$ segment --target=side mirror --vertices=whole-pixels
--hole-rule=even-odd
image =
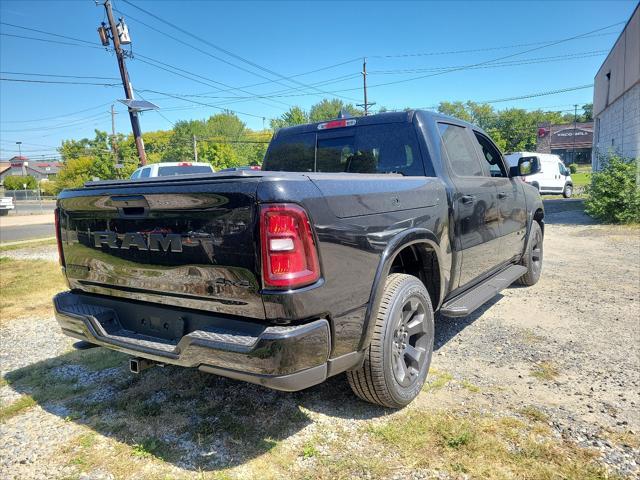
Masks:
[[[536,157],[532,156],[530,157],[521,157],[518,161],[518,165],[510,168],[510,176],[521,176],[532,175],[537,173],[541,171],[539,159]]]

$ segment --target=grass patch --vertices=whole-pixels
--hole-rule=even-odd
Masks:
[[[543,361],[534,366],[530,373],[530,375],[540,380],[550,381],[556,378],[559,374],[559,370],[557,366],[550,361]]]
[[[533,425],[511,417],[495,417],[488,415],[459,413],[448,411],[424,411],[414,410],[390,419],[382,426],[369,427],[369,434],[374,442],[372,451],[384,452],[390,469],[403,468],[407,469],[426,468],[447,472],[453,475],[463,473],[470,478],[497,479],[512,478],[541,479],[564,478],[596,479],[615,478],[596,462],[597,454],[568,441],[554,437],[550,429],[538,423]]]
[[[6,406],[0,406],[0,423],[1,423],[21,413],[25,410],[30,408],[36,404],[35,400],[30,396],[26,395],[21,397],[17,400],[10,404]]]
[[[539,409],[533,406],[526,406],[518,410],[520,414],[532,421],[541,422],[546,422],[549,420],[549,416],[545,413]]]
[[[166,443],[159,439],[150,437],[144,439],[140,442],[132,445],[130,450],[132,456],[140,458],[147,458],[154,457],[163,460],[168,460],[172,450]]]
[[[16,250],[20,249],[41,247],[44,246],[52,246],[56,245],[56,241],[54,237],[49,239],[34,241],[28,241],[16,243],[12,243],[11,245],[0,245],[0,253],[3,252]]]
[[[0,324],[20,317],[49,315],[53,314],[52,297],[67,287],[58,263],[39,260],[15,260],[0,256]]]
[[[474,384],[464,379],[461,383],[462,387],[467,390],[473,393],[477,393],[480,392],[480,388]]]
[[[423,387],[423,391],[429,392],[431,391],[435,391],[440,389],[452,381],[453,377],[450,373],[446,372],[441,372],[435,369],[431,369],[427,378],[427,381]]]
[[[304,444],[302,450],[302,454],[303,458],[309,458],[317,456],[319,453],[318,449],[316,447],[312,441],[308,441],[308,442]]]
[[[583,172],[582,173],[578,172],[579,173],[571,174],[571,177],[574,185],[574,189],[576,187],[583,187],[590,184],[591,182],[591,173]]]

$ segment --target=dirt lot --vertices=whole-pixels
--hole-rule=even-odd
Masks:
[[[300,393],[286,394],[193,371],[169,367],[151,369],[136,377],[127,373],[126,356],[102,349],[73,352],[70,340],[61,335],[50,313],[2,318],[0,325],[0,478],[71,478],[94,479],[125,478],[407,478],[419,479],[518,478],[638,478],[640,474],[640,229],[595,225],[580,211],[580,203],[567,202],[548,205],[544,268],[541,281],[532,288],[510,288],[472,316],[462,319],[439,319],[436,325],[436,349],[428,384],[413,405],[396,413],[355,400],[342,376]],[[44,258],[55,258],[55,247],[44,247],[33,253],[16,249],[0,255],[19,258],[8,262],[42,262]]]

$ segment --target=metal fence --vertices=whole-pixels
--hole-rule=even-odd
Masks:
[[[19,201],[39,201],[54,200],[57,198],[54,196],[48,196],[42,195],[39,190],[4,190],[4,192],[0,192],[0,196],[9,197],[13,198],[14,202]]]

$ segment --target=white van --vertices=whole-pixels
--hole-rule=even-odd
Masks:
[[[526,157],[534,157],[538,159],[540,166],[540,171],[536,174],[519,177],[525,182],[538,188],[539,194],[561,194],[566,198],[572,197],[573,189],[573,185],[569,170],[557,155],[533,152],[515,152],[505,157],[510,167],[517,166],[519,158]]]
[[[134,171],[129,179],[150,178],[164,176],[169,176],[191,174],[199,174],[214,173],[215,171],[210,163],[182,162],[160,162],[141,167]]]

